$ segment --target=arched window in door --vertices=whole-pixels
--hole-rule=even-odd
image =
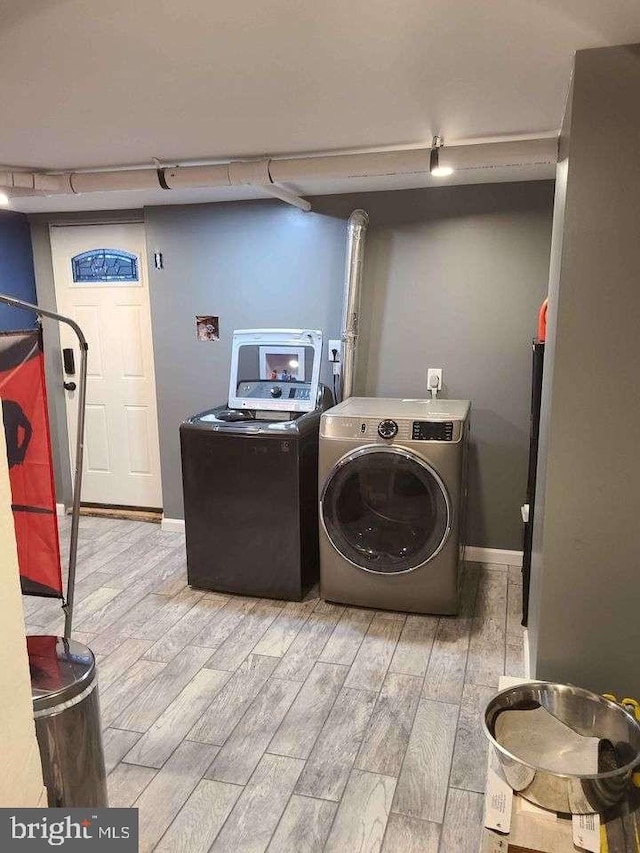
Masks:
[[[124,250],[100,248],[83,252],[71,258],[73,278],[73,283],[100,283],[139,282],[137,256]]]

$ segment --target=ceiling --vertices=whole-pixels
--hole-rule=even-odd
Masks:
[[[631,0],[405,0],[181,0],[0,0],[0,164],[61,170],[149,163],[157,156],[163,163],[428,144],[436,131],[449,142],[505,136],[546,135],[559,129],[575,49],[640,41],[640,2]],[[151,198],[135,193],[16,199],[15,208],[26,210],[61,210],[260,196],[260,191],[234,188],[151,194]],[[301,191],[319,193],[350,189],[391,188],[396,185],[383,180],[380,188],[368,184],[297,187]],[[491,180],[548,177],[548,167],[524,173],[492,174]]]

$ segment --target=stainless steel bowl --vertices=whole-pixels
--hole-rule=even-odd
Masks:
[[[529,682],[500,692],[489,701],[484,713],[483,729],[492,745],[508,784],[522,796],[543,808],[559,812],[579,814],[604,811],[622,798],[634,768],[640,763],[640,724],[620,706],[586,690],[572,686],[545,682]],[[598,772],[571,772],[580,764],[585,765],[584,755]],[[517,755],[504,744],[519,744]]]

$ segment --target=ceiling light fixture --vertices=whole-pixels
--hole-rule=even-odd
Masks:
[[[0,191],[0,207],[9,207],[10,205],[10,198],[6,192]]]
[[[441,166],[439,163],[439,151],[443,146],[443,139],[437,135],[433,137],[430,155],[430,174],[434,177],[446,177],[451,175],[454,170],[448,166]]]

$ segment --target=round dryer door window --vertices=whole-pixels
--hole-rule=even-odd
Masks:
[[[321,511],[324,527],[335,548],[349,561],[362,569],[381,574],[392,574],[410,571],[427,562],[441,550],[449,535],[451,524],[451,505],[444,483],[435,470],[419,457],[405,450],[376,446],[358,449],[341,460],[331,473],[322,491]]]

